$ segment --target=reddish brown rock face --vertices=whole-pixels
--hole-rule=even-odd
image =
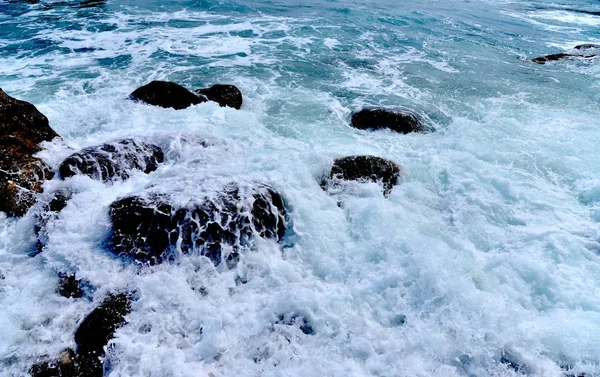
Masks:
[[[49,141],[59,135],[48,125],[48,119],[31,104],[27,102],[18,100],[8,95],[0,89],[0,211],[4,211],[10,216],[22,216],[35,203],[36,195],[42,191],[43,181],[53,178],[54,174],[46,163],[32,155],[41,150],[40,142]]]

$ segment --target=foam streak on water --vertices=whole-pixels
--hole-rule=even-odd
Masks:
[[[536,66],[528,58],[560,52],[577,44],[600,42],[600,8],[592,0],[563,0],[559,3],[520,1],[379,1],[372,2],[299,0],[282,4],[250,1],[45,1],[36,2],[0,1],[0,87],[9,94],[36,104],[64,140],[48,144],[40,155],[55,167],[75,150],[113,140],[132,137],[157,143],[166,151],[166,163],[150,174],[134,173],[128,181],[105,184],[82,176],[45,183],[47,192],[66,185],[76,193],[65,208],[48,226],[48,248],[35,257],[34,210],[20,220],[0,218],[0,376],[22,376],[36,359],[57,356],[63,348],[74,346],[73,334],[79,323],[111,291],[133,290],[136,300],[126,325],[118,330],[107,355],[107,376],[485,376],[562,376],[567,365],[576,373],[600,374],[600,123],[600,62],[596,59]],[[268,183],[283,194],[291,221],[281,245],[259,239],[234,270],[217,267],[203,257],[189,256],[176,263],[139,269],[105,250],[110,228],[108,206],[116,199],[154,186],[194,195],[229,181]],[[193,89],[226,82],[240,86],[246,102],[239,112],[209,102],[178,111],[128,102],[128,93],[154,79],[172,80]],[[391,159],[404,167],[404,181],[385,199],[378,184],[350,185],[341,197],[328,196],[318,185],[336,157],[367,153]],[[352,111],[370,105],[403,107],[417,111],[436,132],[410,135],[354,130],[347,125]],[[55,293],[59,272],[73,273],[88,282],[87,299],[66,299]],[[315,334],[311,335],[277,321],[281,315],[305,317]],[[501,359],[520,365],[518,373]]]

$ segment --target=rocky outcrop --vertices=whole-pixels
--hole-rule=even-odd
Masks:
[[[49,141],[59,135],[49,126],[48,119],[31,104],[27,102],[18,100],[8,95],[0,89],[0,211],[4,211],[10,216],[22,216],[35,203],[37,194],[41,192],[44,181],[52,178],[54,174],[47,164],[32,155],[41,150],[40,142]]]
[[[175,258],[178,252],[186,253],[197,252],[208,257],[216,264],[223,262],[234,263],[241,248],[248,246],[256,235],[277,241],[283,237],[286,227],[286,210],[280,194],[268,185],[258,185],[252,188],[244,188],[232,183],[211,195],[190,200],[187,205],[176,205],[168,195],[154,194],[127,197],[114,202],[110,207],[109,213],[113,226],[113,233],[109,240],[109,247],[114,253],[127,256],[144,263],[154,264]],[[229,245],[232,252],[226,255],[223,246]]]
[[[134,170],[142,171],[146,173],[149,173],[157,169],[159,164],[164,161],[164,154],[160,147],[131,139],[127,139],[87,148],[70,156],[62,162],[59,169],[61,177],[64,179],[79,174],[86,175],[96,180],[107,181],[112,181],[116,179],[127,179]]]
[[[30,370],[31,377],[103,377],[103,364],[104,348],[113,337],[116,330],[125,323],[125,317],[131,310],[131,297],[127,294],[110,295],[84,319],[75,333],[76,351],[69,349],[65,350],[56,360],[37,363]]]
[[[198,95],[204,96],[209,100],[219,103],[220,106],[225,107],[231,107],[236,109],[240,109],[242,105],[243,100],[241,91],[237,87],[233,85],[228,85],[216,84],[209,88],[201,89],[195,91]]]
[[[329,179],[322,182],[322,187],[325,189],[332,185],[336,185],[341,181],[361,181],[382,182],[384,190],[384,195],[387,196],[400,177],[401,169],[397,164],[389,160],[373,156],[351,156],[335,160],[330,172]]]
[[[194,105],[209,101],[213,101],[218,103],[222,106],[227,106],[237,109],[241,108],[242,102],[242,95],[240,90],[236,87],[232,85],[228,85],[216,84],[209,88],[199,89],[193,92],[182,86],[172,82],[164,81],[153,81],[137,89],[130,94],[129,98],[135,101],[140,101],[151,105],[180,110],[188,107]]]
[[[532,59],[532,61],[538,64],[544,64],[548,62],[555,61],[577,58],[583,58],[587,59],[596,57],[600,52],[600,45],[594,44],[583,44],[577,46],[565,53],[552,54]]]
[[[208,100],[198,96],[184,87],[172,82],[164,81],[153,81],[137,89],[130,94],[130,99],[137,101],[141,101],[148,104],[165,108],[172,108],[177,110],[184,109],[192,105],[199,104]]]
[[[351,124],[354,128],[366,130],[376,130],[386,128],[404,134],[421,131],[422,127],[416,115],[407,111],[395,111],[384,109],[364,109],[357,112],[352,115]]]

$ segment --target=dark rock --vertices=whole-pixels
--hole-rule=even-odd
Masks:
[[[59,169],[62,179],[78,174],[83,174],[97,180],[107,181],[111,181],[115,179],[128,179],[132,170],[138,170],[149,173],[157,169],[159,164],[164,161],[164,155],[160,147],[150,144],[130,139],[128,139],[87,148],[70,156],[62,162]]]
[[[352,127],[365,130],[371,129],[375,130],[384,128],[388,128],[394,131],[405,134],[413,132],[419,132],[422,128],[418,119],[413,113],[406,111],[395,111],[384,109],[364,109],[353,114],[351,122]]]
[[[4,211],[10,216],[22,216],[35,202],[38,193],[42,192],[42,185],[44,181],[53,178],[53,173],[47,164],[32,155],[41,150],[40,142],[49,141],[59,135],[49,126],[47,118],[30,103],[12,98],[0,89],[0,211]]]
[[[194,91],[198,94],[205,96],[208,100],[213,101],[219,103],[220,106],[225,107],[225,106],[230,107],[237,109],[241,108],[243,100],[241,91],[237,87],[233,85],[228,85],[216,84],[209,88],[201,89]]]
[[[314,330],[305,317],[297,315],[296,313],[288,313],[279,315],[278,321],[275,323],[290,326],[298,327],[304,334],[309,335],[314,335]]]
[[[177,246],[184,253],[197,252],[210,258],[217,265],[224,260],[230,264],[236,264],[238,250],[249,245],[254,235],[279,241],[283,237],[286,227],[286,211],[280,194],[267,185],[259,185],[253,189],[242,190],[237,184],[228,184],[222,191],[211,196],[192,201],[186,206],[173,205],[167,195],[152,194],[145,197],[133,196],[121,199],[111,204],[109,212],[113,226],[113,233],[108,241],[109,247],[114,253],[128,256],[141,262],[153,264],[174,259]],[[231,245],[234,252],[227,256],[223,255],[222,245]]]
[[[199,96],[185,88],[175,83],[166,81],[153,81],[137,89],[132,93],[129,98],[136,101],[141,101],[148,104],[165,108],[173,108],[177,110],[184,109],[192,105],[202,103],[208,101],[204,98]]]
[[[71,349],[67,349],[61,354],[57,360],[53,361],[47,361],[36,364],[29,370],[32,377],[75,377],[80,375],[77,370],[76,363],[76,357],[75,352]]]
[[[584,44],[576,46],[575,45],[574,49],[579,50],[597,49],[600,49],[600,45],[596,44]]]
[[[554,61],[561,60],[574,56],[574,55],[566,53],[560,53],[558,54],[553,54],[545,56],[532,59],[533,62],[540,64],[544,64],[549,61]]]
[[[40,142],[49,141],[59,135],[49,126],[48,119],[33,105],[27,102],[19,100],[9,96],[0,88],[0,144],[4,146],[8,145],[20,147],[20,150],[26,153],[34,153],[41,150]]]
[[[104,348],[113,337],[116,330],[125,323],[125,317],[131,310],[131,298],[128,294],[122,293],[115,295],[110,295],[104,300],[100,306],[95,309],[85,318],[76,331],[75,336],[75,341],[77,345],[77,354],[83,357],[93,356],[96,357],[104,355]]]
[[[75,275],[59,274],[59,283],[57,291],[61,296],[69,298],[81,298],[83,295],[83,291],[81,288],[81,280],[76,279]]]
[[[72,349],[67,349],[61,354],[57,360],[41,362],[34,365],[29,371],[32,377],[103,377],[103,365],[99,358],[95,356],[84,356],[76,354]]]
[[[329,180],[322,182],[322,188],[327,189],[330,184],[336,184],[336,181],[362,181],[383,182],[384,194],[387,196],[400,177],[401,169],[396,163],[379,157],[371,156],[351,156],[335,160],[330,173]]]

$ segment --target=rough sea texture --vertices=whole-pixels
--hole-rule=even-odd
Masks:
[[[592,0],[523,1],[499,0],[391,1],[310,0],[274,1],[73,0],[28,2],[0,0],[0,87],[10,95],[31,102],[46,115],[63,140],[47,144],[39,155],[54,167],[78,149],[128,137],[160,144],[168,161],[149,175],[137,171],[125,182],[102,183],[83,176],[46,182],[47,192],[64,184],[76,192],[60,215],[48,224],[48,244],[45,252],[35,255],[35,207],[21,220],[0,216],[0,376],[24,376],[32,364],[74,345],[73,334],[81,320],[111,292],[128,290],[135,293],[132,311],[107,350],[106,375],[115,377],[342,376],[529,376],[600,375],[600,58],[537,65],[529,59],[566,50],[582,43],[600,43],[600,3]],[[291,221],[282,243],[258,240],[232,271],[198,256],[184,256],[180,262],[141,268],[106,251],[106,239],[110,232],[108,208],[113,201],[153,185],[171,186],[175,195],[201,195],[208,185],[231,181],[268,183],[283,194]],[[177,111],[127,101],[132,90],[154,80],[171,80],[192,89],[223,83],[238,85],[245,97],[241,111],[208,102]],[[350,184],[338,195],[327,195],[319,185],[336,157],[368,153],[400,163],[405,177],[386,199],[377,183]],[[349,127],[350,113],[366,106],[405,108],[417,112],[434,132],[403,135],[387,131],[368,132]],[[73,273],[87,282],[84,299],[63,298],[57,294],[58,272]],[[313,333],[281,322],[281,316],[305,318]]]

